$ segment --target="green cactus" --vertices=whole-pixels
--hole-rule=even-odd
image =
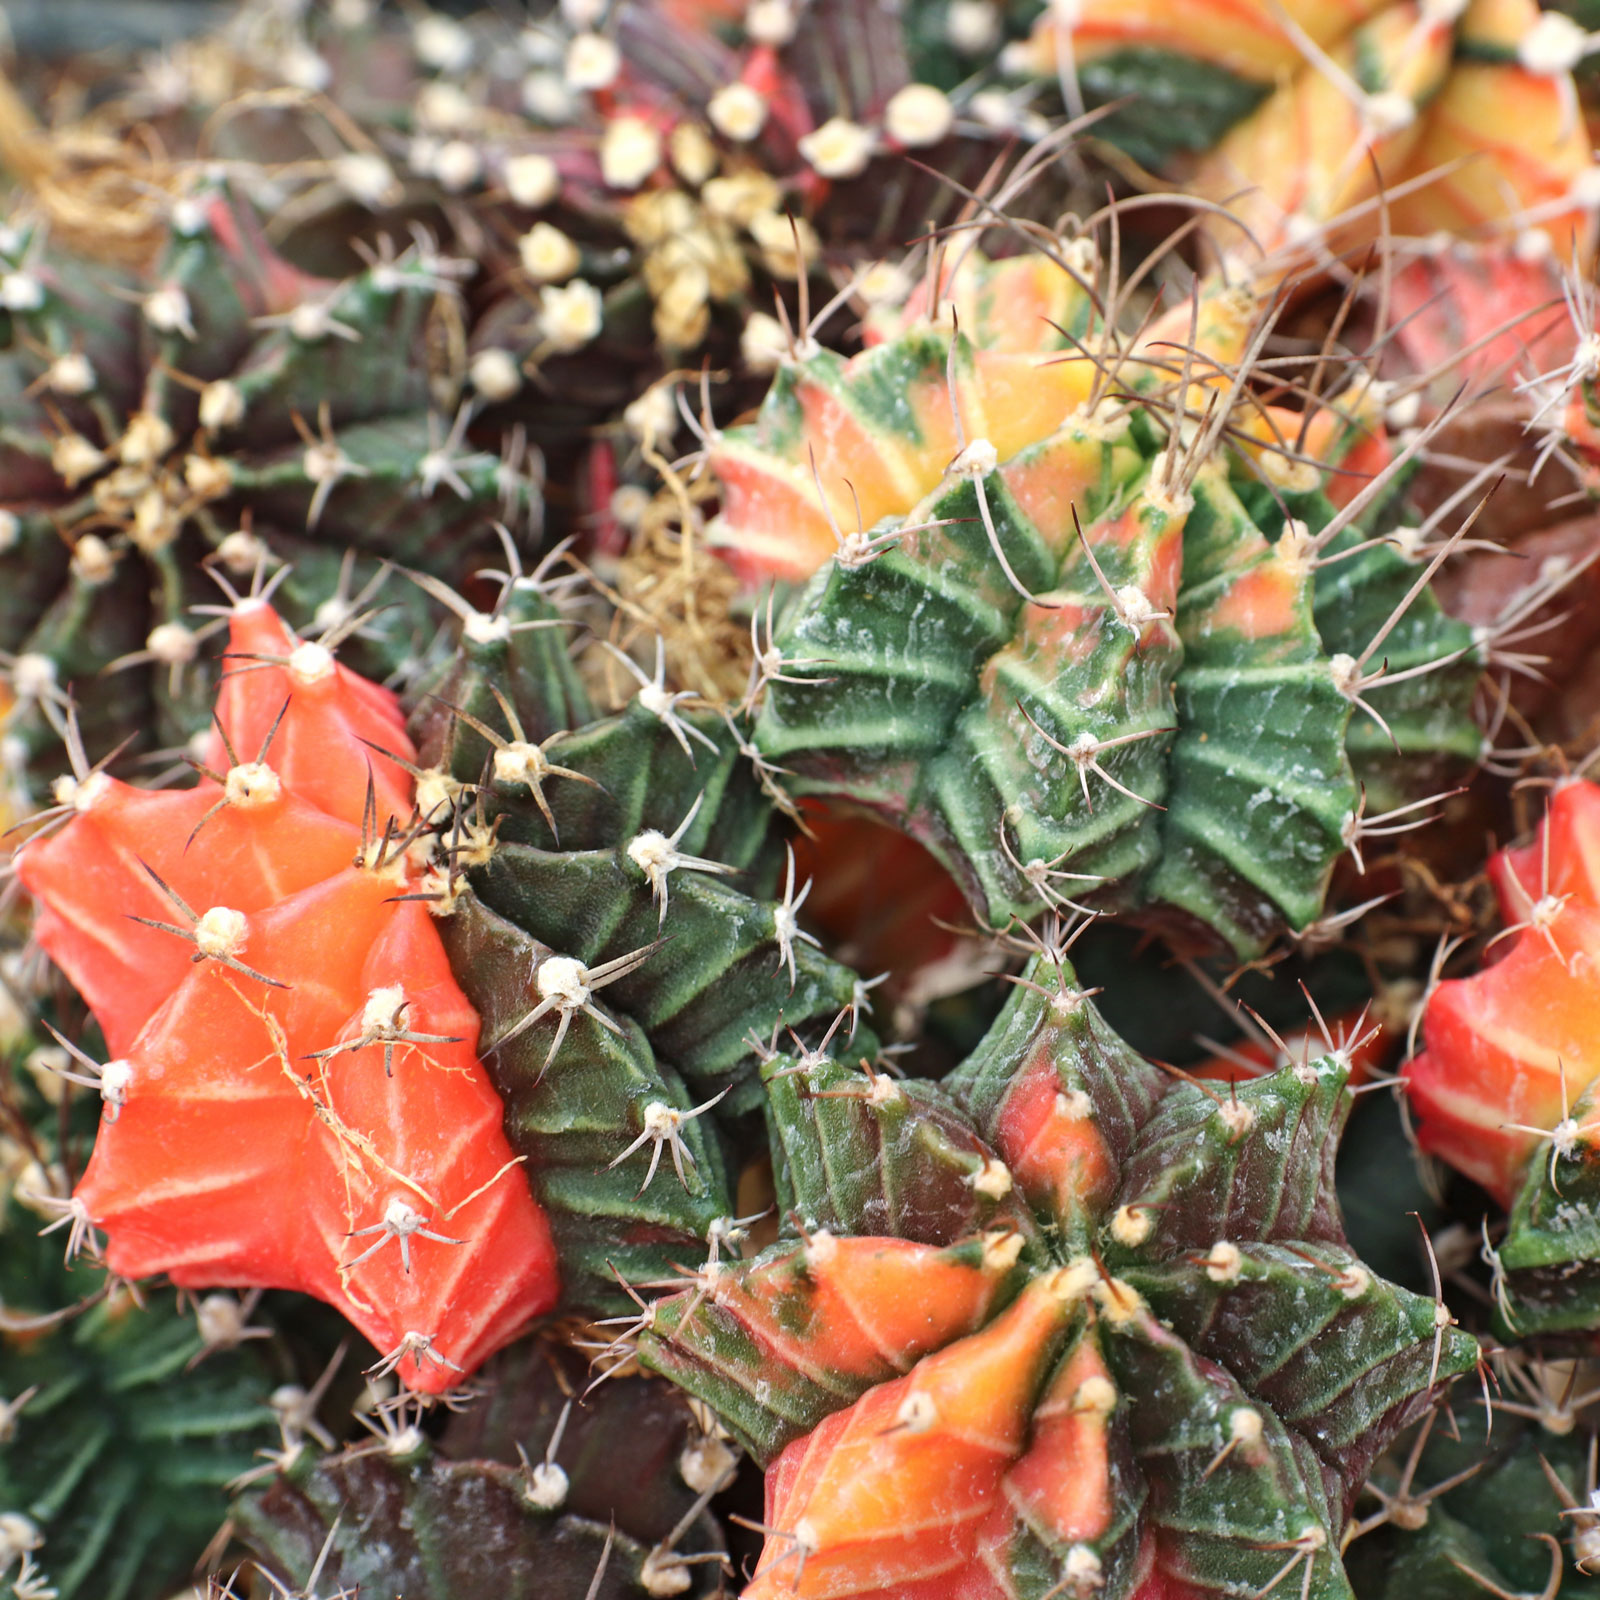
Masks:
[[[422,597],[395,583],[375,602],[387,560],[415,563],[456,576],[494,506],[520,517],[533,488],[514,468],[475,448],[434,409],[456,386],[428,363],[432,323],[470,267],[446,258],[424,238],[338,284],[304,276],[270,252],[247,202],[205,179],[171,203],[166,241],[148,275],[105,283],[106,273],[56,249],[38,221],[9,228],[0,242],[0,280],[6,284],[0,371],[0,464],[7,478],[0,518],[0,637],[14,704],[4,729],[13,768],[56,744],[67,690],[75,689],[86,741],[95,755],[128,738],[174,747],[204,726],[215,667],[217,625],[194,621],[190,608],[222,598],[201,563],[244,590],[258,571],[279,576],[278,603],[308,632],[355,630],[352,657],[376,676],[407,668],[436,626]]]

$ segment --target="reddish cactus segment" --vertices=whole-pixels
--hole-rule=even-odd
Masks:
[[[272,731],[272,766],[292,793],[334,816],[359,823],[364,811],[369,770],[374,787],[380,828],[390,815],[403,820],[412,810],[411,779],[395,759],[413,762],[416,753],[394,694],[341,666],[324,645],[296,640],[267,603],[247,600],[231,614],[227,669],[219,693],[216,714],[239,758],[248,760]],[[208,763],[219,772],[233,766],[221,734],[214,733],[208,749]]]
[[[367,739],[410,759],[394,696],[330,662],[302,657],[312,671],[273,663],[229,677],[222,694],[216,743],[228,780],[180,792],[141,792],[96,775],[76,785],[68,827],[20,852],[18,875],[41,904],[38,941],[83,989],[124,1071],[76,1199],[108,1237],[107,1264],[130,1279],[163,1271],[183,1286],[268,1286],[306,1290],[340,1307],[415,1389],[444,1390],[556,1300],[557,1272],[552,1235],[501,1129],[502,1107],[476,1057],[479,1019],[455,981],[434,921],[406,892],[409,868],[352,825],[367,800]],[[262,602],[234,614],[233,651],[294,661],[305,649]],[[371,757],[379,816],[411,814],[410,780],[402,767]]]
[[[1600,950],[1600,786],[1576,781],[1554,792],[1538,839],[1526,849],[1501,852],[1490,866],[1507,930],[1515,929],[1500,958],[1472,977],[1442,982],[1429,1002],[1424,1023],[1425,1050],[1405,1068],[1406,1085],[1420,1117],[1420,1142],[1509,1204],[1534,1158],[1549,1149],[1559,1129],[1575,1116],[1579,1139],[1585,1119],[1579,1103],[1600,1073],[1600,1048],[1594,1035],[1595,979]]]

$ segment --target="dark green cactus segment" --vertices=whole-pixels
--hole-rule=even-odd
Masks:
[[[1333,1180],[1338,1140],[1349,1106],[1344,1070],[1327,1061],[1233,1085],[1174,1083],[1140,1133],[1137,1147],[1123,1164],[1117,1203],[1150,1213],[1151,1231],[1140,1251],[1148,1256],[1207,1248],[1215,1241],[1336,1241],[1344,1237]]]
[[[1487,1437],[1482,1406],[1461,1406],[1453,1429],[1425,1422],[1426,1438],[1404,1440],[1372,1474],[1372,1489],[1421,1503],[1422,1516],[1383,1516],[1383,1504],[1373,1491],[1357,1503],[1357,1512],[1373,1526],[1349,1546],[1346,1560],[1359,1594],[1376,1600],[1476,1600],[1491,1584],[1509,1593],[1541,1594],[1552,1577],[1552,1562],[1560,1561],[1560,1595],[1589,1600],[1600,1594],[1600,1579],[1593,1575],[1596,1519],[1585,1511],[1594,1482],[1587,1463],[1589,1443],[1583,1430],[1557,1431],[1497,1411]],[[1408,1479],[1405,1468],[1417,1441],[1422,1446]]]
[[[503,845],[472,878],[485,903],[550,946],[595,967],[664,939],[647,965],[617,979],[610,991],[612,1005],[641,1023],[658,1055],[674,1064],[697,1088],[745,1084],[753,1077],[758,1043],[781,1026],[809,1032],[825,1028],[856,1003],[858,978],[798,938],[785,946],[778,921],[781,909],[752,899],[707,873],[684,871],[672,873],[666,917],[662,919],[645,876],[623,847],[619,850],[544,852],[529,846]],[[843,1033],[840,1051],[873,1056],[877,1044],[862,1027]],[[742,1108],[759,1101],[752,1082],[736,1103]],[[785,955],[792,948],[794,966],[792,984]]]
[[[1425,562],[1407,559],[1390,546],[1380,544],[1345,559],[1332,559],[1361,541],[1355,530],[1347,528],[1331,542],[1317,571],[1315,605],[1317,627],[1330,657],[1368,658],[1365,670],[1369,674],[1383,667],[1390,684],[1380,680],[1360,696],[1377,716],[1357,707],[1346,739],[1354,774],[1365,793],[1369,816],[1456,784],[1482,754],[1483,736],[1470,711],[1481,673],[1481,661],[1472,628],[1446,615],[1433,594],[1425,589],[1405,605],[1406,598],[1424,571]]]
[[[642,1135],[651,1105],[688,1113],[693,1107],[679,1075],[655,1057],[639,1025],[609,1006],[610,989],[598,988],[592,1008],[570,1014],[559,1046],[552,1051],[564,1014],[559,1008],[507,1039],[541,997],[537,974],[553,952],[464,892],[440,927],[453,968],[482,1020],[480,1055],[506,1107],[505,1129],[513,1150],[526,1158],[529,1180],[550,1221],[561,1262],[564,1294],[569,1303],[604,1306],[627,1303],[616,1278],[645,1283],[671,1276],[674,1266],[699,1259],[712,1221],[732,1211],[718,1139],[705,1117],[684,1117],[678,1131],[682,1181],[673,1165],[673,1149],[646,1138],[631,1157],[612,1165]],[[645,1184],[651,1158],[660,1153],[656,1172]]]
[[[1547,1145],[1535,1153],[1512,1208],[1508,1230],[1497,1251],[1495,1321],[1502,1338],[1524,1339],[1536,1334],[1589,1330],[1600,1316],[1600,1164],[1580,1148],[1572,1158],[1553,1157]]]
[[[541,785],[549,822],[528,787],[503,772],[484,797],[501,841],[469,876],[482,902],[540,942],[593,968],[660,942],[646,965],[619,975],[606,991],[607,1004],[641,1024],[656,1055],[706,1094],[735,1087],[720,1113],[742,1114],[761,1102],[756,1075],[760,1044],[785,1028],[818,1038],[847,1010],[849,1029],[836,1035],[834,1047],[845,1060],[875,1057],[878,1043],[861,1021],[864,994],[856,973],[825,956],[793,919],[793,904],[803,887],[785,878],[784,899],[772,900],[779,853],[775,811],[737,729],[702,714],[657,715],[637,697],[623,713],[580,729],[550,746],[549,760],[573,775],[550,775]]]
[[[990,911],[1024,915],[1038,903],[1039,891],[1007,858],[999,843],[1008,826],[1017,834],[1011,855],[1020,862],[1070,860],[1072,870],[1117,880],[1135,876],[1159,852],[1158,807],[1165,794],[1168,735],[1176,726],[1171,683],[1179,652],[1170,624],[1158,618],[1125,620],[1112,593],[1159,594],[1182,524],[1182,514],[1138,496],[1103,532],[1091,533],[1102,574],[1095,574],[1085,542],[1070,547],[1048,601],[1022,606],[1013,636],[984,663],[977,692],[927,773],[928,828],[935,839],[952,839],[954,861],[968,864]],[[1082,759],[1067,754],[1087,742]]]
[[[485,618],[471,633],[464,632],[455,650],[422,682],[410,729],[424,766],[445,772],[458,783],[478,783],[487,768],[492,777],[495,745],[466,718],[476,719],[509,741],[517,736],[537,744],[595,720],[594,708],[571,658],[575,622],[563,613],[561,602],[568,579],[546,577],[543,563],[534,573],[510,577],[495,616]],[[518,728],[509,726],[502,697],[515,716]],[[560,765],[571,765],[552,749],[550,759]]]
[[[1171,785],[1162,822],[1162,853],[1145,886],[1151,898],[1177,906],[1223,932],[1237,949],[1263,942],[1280,922],[1302,929],[1320,916],[1333,860],[1343,847],[1341,828],[1359,799],[1345,746],[1352,708],[1333,681],[1313,617],[1310,593],[1286,545],[1269,546],[1219,468],[1201,472],[1185,531],[1184,572],[1177,607],[1184,657],[1175,685],[1178,732],[1173,741]]]
[[[120,1290],[80,1314],[50,1324],[50,1315],[93,1293],[102,1280],[96,1271],[61,1271],[58,1236],[37,1240],[40,1220],[14,1204],[7,1206],[0,1260],[0,1399],[12,1405],[27,1397],[0,1432],[0,1510],[27,1518],[42,1541],[33,1558],[63,1600],[154,1600],[185,1580],[227,1514],[226,1483],[254,1466],[254,1452],[277,1437],[264,1400],[271,1383],[250,1347],[206,1354],[193,1317],[179,1312],[172,1292],[151,1291],[142,1308]],[[47,1319],[42,1331],[29,1326],[35,1317]]]
[[[1013,1200],[998,1205],[975,1187],[992,1155],[940,1085],[854,1071],[833,1060],[777,1055],[762,1066],[779,1213],[810,1233],[822,1229],[843,1234],[872,1234],[946,1246],[993,1226],[1012,1229],[1031,1237],[1036,1230],[1027,1210]]]
[[[488,1462],[442,1461],[425,1448],[415,1456],[391,1461],[382,1452],[352,1453],[323,1463],[306,1454],[292,1471],[235,1503],[237,1529],[268,1572],[297,1587],[308,1584],[320,1558],[319,1581],[366,1594],[404,1596],[406,1600],[613,1600],[646,1600],[654,1549],[599,1520],[542,1510],[527,1501],[522,1470]],[[691,1597],[715,1593],[717,1563],[675,1566],[690,1581],[678,1592]],[[712,1528],[699,1525],[685,1541],[685,1555],[716,1547]]]
[[[1235,1255],[1214,1251],[1152,1268],[1123,1268],[1123,1276],[1145,1296],[1155,1314],[1198,1354],[1227,1368],[1250,1394],[1309,1442],[1325,1465],[1350,1489],[1362,1481],[1379,1444],[1428,1404],[1436,1329],[1434,1303],[1376,1280],[1349,1251],[1335,1244],[1249,1244]],[[1439,1372],[1449,1377],[1471,1369],[1478,1353],[1473,1339],[1446,1327],[1440,1338]]]
[[[1196,1354],[1158,1324],[1144,1318],[1136,1329],[1106,1341],[1106,1357],[1120,1388],[1138,1400],[1128,1411],[1134,1453],[1149,1491],[1149,1514],[1165,1572],[1202,1593],[1257,1592],[1290,1566],[1290,1593],[1300,1593],[1310,1566],[1309,1593],[1319,1600],[1350,1600],[1352,1592],[1336,1552],[1342,1510],[1311,1450],[1252,1397],[1226,1369]]]
[[[652,829],[670,836],[698,803],[698,811],[678,842],[681,851],[726,865],[741,875],[736,881],[750,893],[770,895],[782,860],[771,803],[762,792],[756,773],[725,723],[705,713],[679,713],[691,753],[686,753],[670,727],[635,698],[619,715],[585,723],[550,749],[550,762],[582,775],[579,780],[551,778],[544,789],[555,827],[554,833],[524,784],[496,780],[490,799],[504,839],[549,851],[610,849]],[[496,718],[481,718],[503,735],[506,730],[497,710]]]

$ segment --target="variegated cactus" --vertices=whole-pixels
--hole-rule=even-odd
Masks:
[[[1596,1186],[1594,1086],[1600,1071],[1590,1022],[1597,992],[1592,969],[1600,933],[1600,883],[1594,875],[1594,846],[1600,835],[1600,786],[1575,780],[1555,788],[1537,839],[1525,848],[1500,852],[1490,864],[1504,925],[1488,946],[1489,964],[1476,974],[1439,983],[1428,1000],[1422,1023],[1423,1050],[1403,1072],[1422,1147],[1475,1180],[1512,1213],[1506,1235],[1490,1253],[1498,1321],[1508,1336],[1594,1327],[1600,1319],[1600,1190]]]
[[[1232,214],[1210,230],[1218,251],[1241,263],[1265,260],[1275,274],[1328,262],[1380,235],[1528,239],[1528,247],[1588,261],[1593,250],[1600,193],[1572,73],[1594,46],[1573,21],[1530,0],[1253,0],[1241,6],[1086,0],[1066,8],[1046,7],[1027,43],[1011,47],[1005,64],[1020,74],[1059,80],[1090,104],[1129,97],[1107,130],[1157,165],[1179,150],[1201,152],[1188,186]]]
[[[1383,1445],[1476,1355],[1442,1307],[1378,1280],[1345,1245],[1330,1167],[1348,1098],[1338,1054],[1229,1088],[1170,1075],[1138,1058],[1108,1030],[1054,948],[1032,962],[983,1044],[944,1084],[893,1080],[812,1053],[772,1056],[763,1067],[784,1237],[748,1261],[710,1260],[687,1290],[643,1313],[640,1356],[705,1401],[767,1468],[766,1546],[747,1597],[801,1596],[1204,1595],[1286,1586],[1318,1597],[1350,1594],[1338,1554],[1347,1511]]]
[[[895,818],[943,857],[991,924],[1087,896],[1174,909],[1246,952],[1320,919],[1333,862],[1381,812],[1408,805],[1476,757],[1481,740],[1468,715],[1481,641],[1438,611],[1420,559],[1362,535],[1397,523],[1391,497],[1402,474],[1379,433],[1371,384],[1308,418],[1249,407],[1228,439],[1229,419],[1262,313],[1245,290],[1216,287],[1151,330],[1138,350],[1123,352],[1095,326],[1092,249],[1062,266],[1040,255],[992,263],[968,253],[934,320],[909,314],[850,362],[823,351],[785,365],[754,424],[718,435],[710,452],[724,495],[713,535],[742,572],[808,580],[757,662],[764,703],[756,743],[805,792],[844,796]],[[1187,396],[1182,417],[1167,419],[1175,393]]]

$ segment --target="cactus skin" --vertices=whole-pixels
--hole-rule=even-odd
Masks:
[[[1595,1327],[1600,1320],[1600,1165],[1595,1158],[1594,1086],[1600,1067],[1593,1040],[1594,954],[1600,947],[1600,882],[1594,872],[1594,846],[1600,835],[1600,785],[1574,780],[1554,790],[1537,840],[1525,848],[1500,852],[1489,865],[1505,924],[1516,931],[1499,945],[1500,957],[1473,976],[1441,982],[1428,1002],[1423,1024],[1424,1051],[1404,1067],[1405,1086],[1417,1114],[1419,1145],[1471,1177],[1511,1211],[1510,1228],[1498,1251],[1498,1321],[1508,1336]]]
[[[1401,0],[1294,0],[1290,5],[1088,1],[1068,26],[1047,12],[1015,62],[1023,72],[1051,79],[1071,64],[1091,105],[1131,93],[1137,98],[1104,127],[1150,164],[1162,164],[1179,149],[1205,152],[1188,180],[1191,190],[1226,205],[1254,237],[1244,246],[1239,226],[1224,222],[1208,228],[1218,253],[1254,264],[1258,241],[1277,272],[1370,242],[1385,224],[1393,235],[1424,238],[1439,232],[1475,240],[1489,233],[1536,231],[1557,255],[1587,260],[1595,247],[1594,223],[1577,186],[1593,165],[1569,68],[1523,66],[1518,50],[1533,48],[1542,12],[1535,0],[1473,0],[1462,8],[1424,7]],[[1380,225],[1376,181],[1392,192]],[[1314,59],[1281,19],[1286,16],[1323,60]]]
[[[847,1009],[853,1012],[837,1047],[871,1058],[879,1046],[863,1021],[860,979],[801,934],[786,935],[778,879],[788,885],[771,779],[748,755],[748,723],[661,702],[644,686],[617,715],[580,722],[589,707],[567,668],[552,670],[551,651],[565,661],[554,630],[535,629],[484,645],[470,638],[484,627],[470,623],[460,647],[412,722],[431,793],[470,788],[483,819],[462,857],[472,894],[460,928],[446,922],[446,937],[462,952],[494,946],[500,953],[488,968],[462,953],[456,965],[475,1005],[498,1020],[486,1036],[495,1038],[529,1008],[525,967],[520,977],[510,951],[519,946],[528,960],[554,954],[594,967],[663,941],[640,965],[597,992],[599,1011],[643,1030],[624,1046],[602,1026],[570,1029],[548,1071],[559,1080],[566,1051],[581,1060],[593,1045],[622,1049],[647,1076],[658,1069],[701,1099],[731,1090],[718,1114],[739,1117],[761,1103],[755,1045],[781,1027],[819,1036]],[[506,744],[512,732],[491,691],[503,694],[528,740],[547,738],[548,761],[566,771],[543,779],[537,799],[525,776],[504,764],[464,711]],[[559,1022],[555,1012],[518,1037],[514,1071],[500,1052],[501,1091],[515,1103],[514,1078],[541,1075]],[[665,872],[666,912],[636,851],[651,833],[663,844],[676,832],[675,852],[716,867],[674,866]],[[507,618],[550,621],[556,613],[527,586],[508,601]],[[504,980],[491,969],[510,959]]]
[[[391,759],[381,784],[372,745],[404,741],[394,697],[341,668],[318,646],[299,646],[263,601],[244,601],[230,620],[233,652],[267,657],[228,680],[218,705],[218,741],[266,760],[231,767],[228,783],[183,791],[136,791],[99,774],[75,783],[67,827],[22,848],[17,874],[44,907],[36,936],[89,997],[124,1075],[103,1128],[74,1199],[109,1235],[107,1263],[128,1278],[164,1271],[178,1284],[298,1287],[334,1304],[398,1362],[401,1378],[421,1389],[444,1389],[557,1298],[557,1266],[548,1226],[500,1129],[501,1105],[475,1056],[479,1021],[451,974],[435,923],[415,897],[404,853],[388,862],[372,828],[358,829],[350,810],[366,799],[348,780],[373,770],[372,792],[410,812],[409,775]],[[127,920],[142,916],[188,932],[193,948],[176,933]],[[435,1341],[431,1354],[406,1347],[417,1334]],[[160,891],[143,862],[174,891]]]
[[[1401,1489],[1423,1502],[1420,1525],[1410,1526],[1403,1510],[1351,1545],[1346,1559],[1358,1593],[1376,1600],[1400,1600],[1421,1595],[1436,1600],[1476,1600],[1490,1583],[1510,1592],[1539,1593],[1550,1578],[1553,1559],[1561,1562],[1560,1593],[1574,1600],[1592,1600],[1600,1591],[1594,1571],[1600,1548],[1593,1515],[1563,1516],[1572,1507],[1587,1507],[1593,1482],[1587,1471],[1586,1435],[1555,1415],[1548,1427],[1499,1414],[1487,1439],[1482,1408],[1462,1406],[1456,1416],[1458,1439],[1437,1424],[1430,1432],[1409,1482],[1401,1486],[1402,1461],[1382,1464],[1372,1480],[1390,1496]],[[1558,1367],[1546,1375],[1559,1389],[1565,1376]],[[1548,1547],[1550,1539],[1558,1541],[1559,1555]],[[1451,1487],[1458,1474],[1472,1474]],[[1378,1506],[1375,1496],[1362,1510]]]
[[[190,605],[220,598],[198,564],[209,558],[243,590],[257,564],[298,566],[279,598],[296,624],[315,631],[339,619],[387,558],[455,574],[467,548],[481,547],[485,518],[506,499],[520,513],[529,490],[494,457],[446,437],[432,402],[426,349],[438,303],[455,293],[454,264],[421,244],[340,284],[300,274],[268,249],[247,206],[224,190],[204,186],[175,203],[167,240],[149,276],[113,284],[139,304],[124,304],[103,287],[103,271],[58,252],[34,226],[9,232],[0,262],[16,308],[0,330],[0,462],[5,484],[0,505],[0,649],[22,659],[25,692],[5,725],[14,764],[55,745],[59,694],[76,684],[86,742],[96,756],[126,738],[173,747],[206,725],[217,649],[189,616]],[[395,594],[399,607],[364,628],[355,657],[380,677],[400,664],[429,626],[416,596]],[[120,670],[91,684],[113,662]]]
[[[558,1600],[631,1600],[644,1595],[707,1595],[716,1588],[717,1563],[675,1564],[663,1546],[687,1514],[688,1534],[671,1549],[681,1556],[723,1549],[714,1518],[695,1507],[697,1493],[682,1472],[702,1462],[688,1452],[705,1446],[678,1391],[652,1378],[615,1378],[575,1404],[586,1383],[585,1361],[557,1343],[534,1339],[492,1358],[480,1374],[478,1403],[452,1417],[434,1446],[409,1439],[383,1451],[364,1445],[329,1460],[304,1453],[273,1480],[240,1496],[233,1509],[240,1536],[267,1569],[297,1585],[305,1584],[337,1516],[341,1521],[320,1576],[366,1593],[405,1595],[410,1600],[489,1600],[500,1595]],[[562,1475],[543,1507],[528,1500],[529,1472],[519,1466],[519,1447],[532,1461],[551,1460]],[[730,1470],[736,1457],[724,1446],[715,1446],[710,1465]],[[590,1589],[612,1529],[615,1537],[598,1590]],[[548,1452],[559,1425],[560,1445]]]
[[[1116,903],[1172,906],[1246,953],[1317,920],[1363,786],[1373,810],[1422,794],[1480,749],[1470,717],[1472,636],[1420,594],[1385,642],[1390,671],[1423,673],[1363,696],[1394,729],[1401,755],[1339,682],[1409,591],[1415,572],[1384,546],[1317,568],[1300,533],[1284,539],[1283,501],[1314,535],[1334,514],[1315,477],[1265,493],[1217,454],[1182,495],[1162,489],[1163,439],[1152,409],[1111,425],[1085,413],[1091,364],[1062,356],[1066,339],[1042,328],[1086,329],[1088,298],[1065,273],[1034,257],[994,263],[973,259],[952,291],[960,333],[916,322],[848,363],[824,352],[785,369],[752,426],[728,431],[711,454],[725,493],[715,535],[744,571],[810,577],[779,630],[786,675],[768,684],[756,741],[772,762],[795,771],[797,791],[847,797],[898,821],[940,856],[990,923],[1035,916],[1051,899],[1093,892],[1040,874],[1040,866],[1106,878]],[[1237,362],[1256,311],[1247,294],[1215,289],[1200,303],[1200,346]],[[981,486],[1007,566],[1040,604],[1018,595],[988,539],[972,478],[958,467],[948,371],[965,440],[988,439],[999,459]],[[855,527],[898,541],[869,556],[836,549],[833,526]],[[1146,351],[1188,338],[1189,311],[1153,330]],[[1080,767],[1070,747],[1086,739],[1097,765]],[[1336,554],[1362,537],[1348,526],[1329,547]]]
[[[747,1596],[996,1596],[1013,1593],[1210,1594],[1264,1586],[1288,1563],[1313,1596],[1350,1595],[1336,1552],[1347,1508],[1375,1457],[1443,1380],[1473,1365],[1474,1342],[1435,1321],[1435,1306],[1373,1277],[1345,1246],[1332,1185],[1332,1158],[1348,1100],[1338,1058],[1286,1069],[1225,1092],[1166,1078],[1110,1034],[1064,965],[1036,959],[981,1046],[943,1085],[898,1083],[776,1055],[764,1068],[787,1236],[751,1260],[707,1272],[691,1290],[658,1304],[640,1339],[642,1359],[707,1402],[768,1469],[768,1543]]]
[[[56,1236],[39,1239],[40,1219],[9,1194],[0,1199],[0,1404],[9,1407],[0,1435],[0,1514],[26,1517],[42,1541],[30,1557],[62,1600],[157,1600],[187,1577],[226,1514],[225,1484],[253,1465],[253,1452],[276,1437],[264,1398],[271,1382],[253,1344],[207,1351],[195,1322],[170,1291],[151,1290],[138,1305],[125,1289],[108,1287],[103,1273],[63,1266]],[[55,1158],[56,1108],[31,1104],[17,1076],[8,1076],[5,1110],[33,1127],[33,1142],[46,1158]],[[11,1597],[18,1553],[7,1540],[0,1593]]]

